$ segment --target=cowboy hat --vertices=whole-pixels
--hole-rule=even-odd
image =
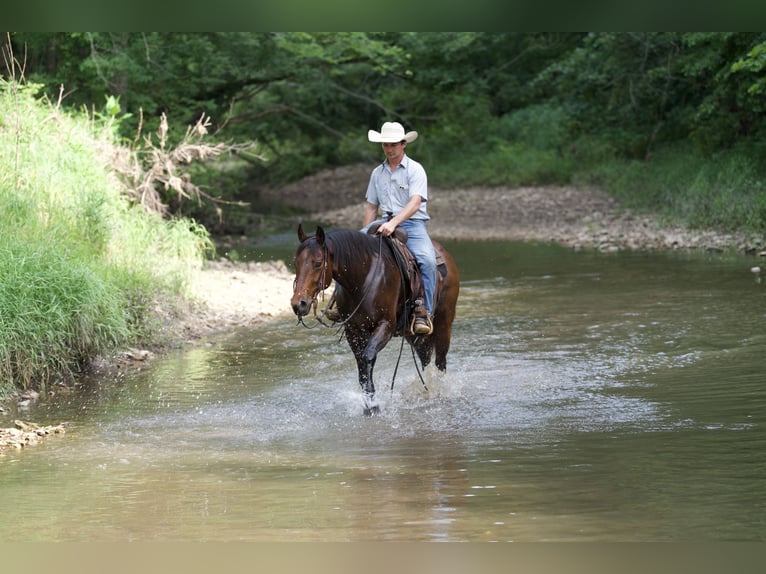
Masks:
[[[387,122],[383,124],[380,132],[373,130],[368,130],[368,138],[370,142],[379,143],[394,143],[402,141],[410,143],[416,140],[418,136],[417,131],[412,131],[405,133],[403,126],[397,122]]]

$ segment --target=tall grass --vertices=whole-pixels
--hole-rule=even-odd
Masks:
[[[53,379],[69,375],[87,363],[89,359],[128,339],[130,335],[128,312],[124,306],[124,293],[113,283],[100,276],[102,269],[61,249],[61,245],[22,241],[16,237],[10,237],[0,243],[0,371],[5,381],[12,381],[20,387],[41,386]]]
[[[582,171],[575,179],[586,183],[599,185],[617,197],[625,207],[654,212],[675,223],[681,223],[691,227],[766,232],[766,175],[763,165],[756,159],[757,153],[751,149],[734,149],[711,156],[704,155],[688,145],[677,145],[656,149],[649,161],[612,160],[599,163],[587,171]]]
[[[111,157],[119,148],[109,127],[88,116],[72,116],[61,111],[57,105],[35,99],[35,87],[0,81],[0,396],[20,387],[40,387],[78,370],[97,354],[105,353],[140,336],[147,337],[147,317],[155,299],[183,295],[191,271],[199,266],[211,243],[205,230],[188,219],[168,220],[128,202],[121,190],[121,185],[110,166]]]

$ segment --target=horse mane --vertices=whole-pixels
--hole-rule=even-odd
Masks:
[[[340,229],[328,233],[326,237],[331,247],[335,261],[341,266],[348,267],[363,260],[371,260],[372,256],[379,254],[380,237],[362,233],[356,230],[346,229]],[[384,249],[385,254],[388,250]]]

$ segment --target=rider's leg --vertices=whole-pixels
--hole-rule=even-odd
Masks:
[[[402,223],[402,227],[408,232],[407,246],[413,254],[420,269],[424,293],[424,304],[427,317],[417,317],[413,328],[416,334],[431,334],[433,327],[430,319],[433,313],[434,297],[437,279],[436,275],[437,271],[436,254],[431,240],[427,232],[425,221],[421,220],[409,220]]]

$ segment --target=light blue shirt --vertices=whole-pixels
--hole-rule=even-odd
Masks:
[[[366,199],[370,204],[378,205],[384,213],[390,212],[395,215],[403,209],[413,195],[419,195],[422,199],[419,209],[410,219],[430,220],[426,210],[427,194],[427,175],[422,165],[405,154],[402,160],[392,174],[386,160],[372,171],[366,194]]]

